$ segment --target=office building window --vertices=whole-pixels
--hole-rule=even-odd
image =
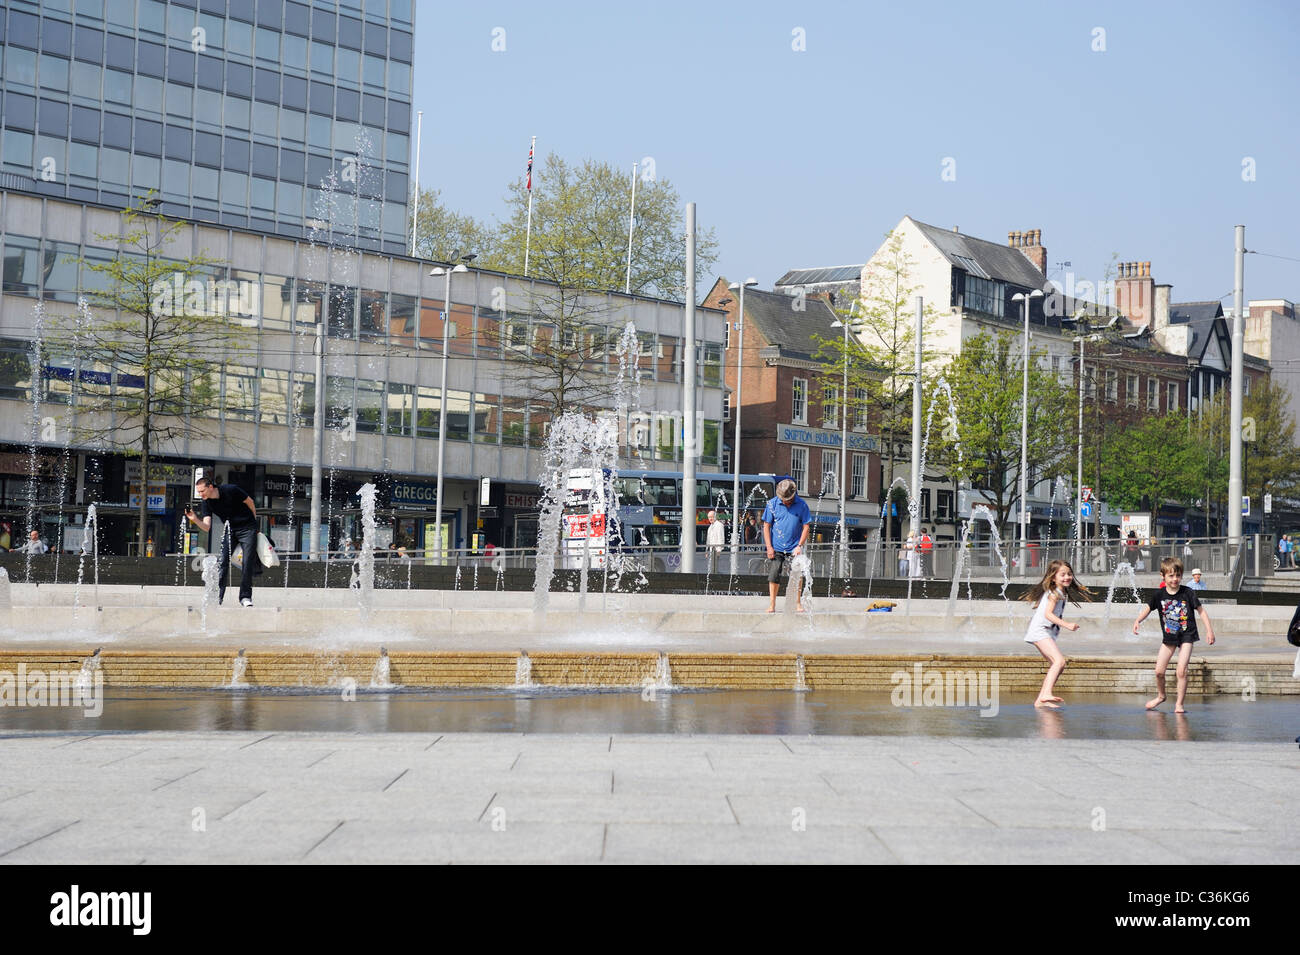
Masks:
[[[822,406],[824,427],[833,428],[839,426],[839,390],[836,386],[827,386],[823,387],[823,397]]]
[[[1147,384],[1147,409],[1151,411],[1159,411],[1159,404],[1158,380],[1154,378],[1149,378]]]
[[[1126,406],[1135,407],[1138,405],[1139,395],[1139,380],[1137,374],[1128,374],[1126,377]]]
[[[1105,400],[1110,403],[1116,403],[1118,399],[1118,372],[1114,370],[1107,370],[1105,373]]]
[[[822,474],[821,489],[824,495],[838,496],[839,471],[839,455],[838,451],[822,450]]]
[[[1167,385],[1167,411],[1172,412],[1177,411],[1179,406],[1179,390],[1177,382],[1169,382]]]
[[[808,383],[806,379],[796,378],[792,380],[792,423],[807,424],[807,387]]]
[[[808,448],[796,446],[791,448],[791,464],[790,477],[795,483],[797,490],[802,493],[808,493],[806,484],[808,464]]]
[[[852,458],[852,467],[850,491],[853,498],[862,498],[866,496],[867,454],[854,454]]]

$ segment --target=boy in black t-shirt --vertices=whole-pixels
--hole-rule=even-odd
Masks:
[[[1157,695],[1145,705],[1148,710],[1154,709],[1166,700],[1165,671],[1175,650],[1179,651],[1177,670],[1178,689],[1175,713],[1186,713],[1184,705],[1187,685],[1187,671],[1193,643],[1198,641],[1197,623],[1193,615],[1199,612],[1206,630],[1208,644],[1213,645],[1215,641],[1210,620],[1195,590],[1181,585],[1183,566],[1179,559],[1171,556],[1163,559],[1161,563],[1162,587],[1154,592],[1134,623],[1133,632],[1138,635],[1141,622],[1153,611],[1159,612],[1162,625],[1162,646],[1158,652],[1155,668]]]

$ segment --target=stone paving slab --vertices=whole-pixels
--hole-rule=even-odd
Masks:
[[[1046,863],[1139,864],[1180,862],[1292,863],[1300,846],[1300,821],[1290,806],[1300,778],[1300,754],[1293,744],[899,737],[674,736],[450,734],[143,732],[124,735],[73,736],[54,734],[0,739],[0,863],[467,862],[697,862]]]

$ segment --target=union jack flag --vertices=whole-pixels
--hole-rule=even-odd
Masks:
[[[529,156],[527,165],[526,186],[527,191],[531,192],[531,180],[533,164],[533,147],[531,144],[530,147]]]

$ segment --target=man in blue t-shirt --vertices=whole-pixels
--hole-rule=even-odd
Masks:
[[[770,595],[769,613],[775,613],[781,577],[790,558],[801,554],[810,532],[812,516],[809,507],[796,493],[796,486],[792,480],[784,479],[777,485],[775,498],[769,500],[763,514],[763,534],[768,562],[768,576]],[[802,612],[802,575],[796,581],[796,609]]]

